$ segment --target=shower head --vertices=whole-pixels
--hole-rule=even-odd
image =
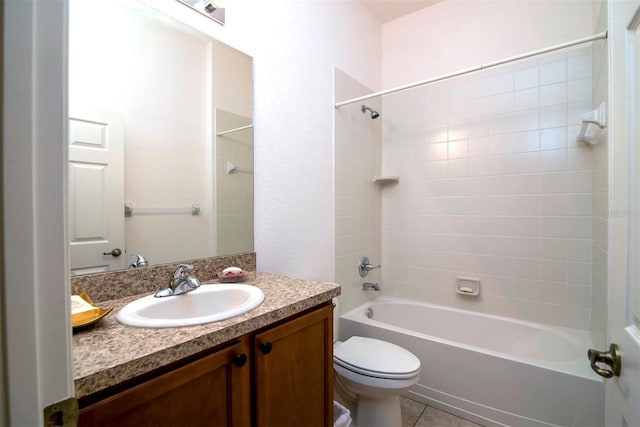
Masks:
[[[378,112],[364,105],[362,105],[361,108],[362,113],[365,113],[367,110],[370,111],[371,115],[371,119],[375,119],[379,117],[380,115]]]

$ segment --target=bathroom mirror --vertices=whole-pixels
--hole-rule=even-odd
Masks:
[[[140,253],[151,265],[205,257],[253,251],[253,197],[252,58],[136,0],[71,0],[69,9],[69,151],[68,224],[72,275],[126,269]]]

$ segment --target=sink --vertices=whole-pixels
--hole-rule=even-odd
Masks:
[[[118,312],[116,317],[119,322],[128,326],[156,328],[190,326],[208,323],[222,320],[246,313],[260,305],[264,299],[264,294],[260,288],[254,286],[242,284],[212,284],[210,285],[203,285],[193,291],[181,295],[157,298],[152,295],[146,296],[129,303]]]

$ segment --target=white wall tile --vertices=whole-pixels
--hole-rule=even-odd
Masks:
[[[508,92],[512,92],[514,88],[514,74],[511,72],[507,72],[503,73],[496,73],[491,75],[491,94],[493,95]]]
[[[429,160],[432,161],[446,160],[448,155],[448,146],[447,142],[441,142],[435,143],[430,144],[429,149]]]
[[[592,219],[589,217],[568,217],[567,222],[567,237],[574,239],[592,239]]]
[[[568,296],[567,288],[566,284],[562,283],[542,281],[540,284],[540,301],[544,303],[551,304],[567,304]]]
[[[537,109],[539,106],[539,91],[538,87],[531,87],[533,88],[522,90],[516,91],[514,94],[514,111]]]
[[[538,194],[540,191],[540,175],[536,174],[527,174],[523,175],[514,175],[514,188],[515,194],[521,195],[528,194]]]
[[[532,67],[525,69],[519,70],[514,72],[515,84],[515,89],[518,90],[530,88],[537,88],[539,81],[539,71],[538,67]]]
[[[567,215],[567,196],[564,194],[551,195],[548,194],[544,195],[540,195],[539,199],[540,207],[540,216],[556,216],[558,217]]]
[[[567,101],[571,102],[587,100],[591,101],[592,87],[592,83],[591,78],[579,78],[569,80],[567,84]]]
[[[567,217],[540,217],[540,236],[548,238],[567,238]]]
[[[514,197],[514,214],[521,216],[539,216],[540,210],[539,197],[536,195],[526,195],[516,194]]]
[[[491,150],[492,138],[487,136],[488,137],[483,137],[473,138],[469,139],[468,144],[468,153],[469,157],[486,156],[490,154]]]
[[[563,81],[562,82],[539,87],[539,102],[541,107],[545,107],[557,105],[566,104],[567,102],[567,82]]]
[[[463,158],[467,157],[468,152],[467,147],[467,140],[462,140],[452,141],[448,143],[448,158],[451,159]]]
[[[589,194],[568,194],[567,197],[568,207],[567,214],[570,216],[591,216],[593,212],[592,206],[593,202],[593,197]]]
[[[535,150],[526,150],[531,152],[518,153],[513,156],[514,160],[514,172],[520,174],[535,173],[539,171],[539,153]],[[525,143],[527,148],[531,148],[535,145],[537,145],[537,131],[534,136],[533,134],[530,138],[523,138],[522,142]]]
[[[542,86],[560,82],[567,80],[567,62],[563,59],[560,60],[540,65],[540,85]]]
[[[567,169],[568,158],[568,154],[567,150],[550,150],[546,151],[542,151],[540,154],[540,172],[554,172],[563,171]]]
[[[496,95],[491,96],[490,101],[490,108],[491,114],[502,114],[514,111],[514,97],[513,92],[507,92]]]
[[[559,127],[557,128],[542,129],[540,132],[540,150],[551,150],[556,149],[567,148],[567,127]]]
[[[572,125],[577,124],[581,124],[581,119],[583,114],[591,111],[595,108],[591,104],[591,100],[587,99],[588,100],[584,100],[573,102],[568,102],[567,119],[567,124]]]
[[[568,192],[568,174],[565,172],[559,172],[557,173],[543,173],[539,175],[540,183],[540,194],[560,194]]]
[[[592,58],[589,54],[576,57],[568,58],[568,78],[573,80],[581,78],[590,77],[592,73],[592,65],[591,67]]]
[[[547,128],[563,126],[568,126],[568,114],[567,105],[565,104],[561,105],[549,107],[545,107],[540,109],[540,128]]]
[[[541,259],[555,261],[566,261],[568,252],[566,239],[556,238],[540,238],[539,243],[539,258]]]
[[[570,284],[586,286],[591,286],[591,268],[590,264],[586,263],[579,263],[571,262],[567,264],[568,272],[568,283]]]
[[[588,147],[580,146],[575,148],[569,149],[568,154],[568,170],[593,170],[593,157],[592,152]]]
[[[593,150],[575,143],[580,116],[591,103],[591,50],[579,50],[544,56],[491,72],[484,72],[433,86],[419,92],[408,91],[404,101],[385,103],[382,170],[392,170],[401,176],[400,183],[380,190],[382,218],[377,220],[383,231],[381,236],[386,278],[402,271],[404,280],[394,280],[392,293],[455,305],[464,305],[453,291],[455,277],[462,274],[482,276],[484,300],[476,306],[480,310],[564,325],[584,325],[588,322],[591,300],[593,186],[596,181]],[[351,228],[361,232],[350,248],[364,248],[378,239],[368,225],[362,230],[350,218],[366,218],[366,224],[376,224],[375,215],[368,218],[367,213],[376,204],[375,197],[357,198],[361,191],[367,193],[374,188],[362,178],[371,171],[356,167],[361,175],[348,182],[351,202],[345,210],[344,199],[336,200],[336,209],[351,215],[349,220],[341,219],[336,228],[343,235]],[[357,158],[359,150],[353,148],[348,155]],[[336,179],[336,185],[345,185],[345,181]],[[348,164],[339,161],[341,171]]]
[[[567,260],[586,263],[590,263],[592,258],[592,243],[590,240],[582,239],[567,239]]]
[[[537,131],[539,127],[539,116],[537,110],[529,110],[525,111],[520,111],[516,112],[511,116],[510,120],[507,124],[508,127],[505,127],[505,132]]]

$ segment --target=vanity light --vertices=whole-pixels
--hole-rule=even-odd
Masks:
[[[213,13],[218,7],[213,1],[209,0],[204,0],[204,7],[205,11],[209,13]]]
[[[225,9],[223,5],[220,0],[176,0],[181,3],[202,14],[222,25],[226,24],[225,23]]]

